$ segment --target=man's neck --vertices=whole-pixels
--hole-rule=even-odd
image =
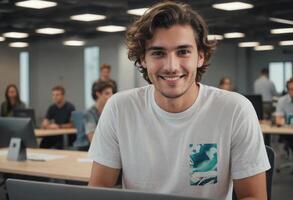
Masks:
[[[56,103],[56,106],[59,108],[63,107],[65,103],[65,101],[61,101],[63,102]]]
[[[197,84],[193,84],[188,90],[185,94],[177,98],[169,98],[165,97],[156,90],[155,91],[155,100],[158,105],[164,110],[168,112],[175,113],[183,112],[193,105],[196,100],[198,96],[199,89],[199,85]]]

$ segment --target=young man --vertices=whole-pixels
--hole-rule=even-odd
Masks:
[[[113,187],[122,168],[123,186],[125,188],[148,192],[173,194],[185,196],[200,197],[215,199],[231,199],[233,186],[239,199],[266,199],[266,190],[265,171],[270,168],[260,128],[255,111],[247,99],[238,94],[213,88],[199,83],[201,76],[205,71],[210,57],[215,45],[207,40],[207,26],[201,17],[189,6],[170,2],[156,4],[150,10],[131,26],[126,35],[126,41],[129,50],[128,55],[140,69],[145,79],[151,84],[145,87],[123,92],[113,96],[106,105],[102,114],[91,145],[89,152],[94,161],[89,186]]]
[[[71,116],[71,112],[75,110],[75,109],[74,105],[69,102],[65,101],[65,89],[61,86],[56,86],[52,88],[52,98],[53,104],[48,108],[46,116],[42,123],[42,128],[47,129],[53,129],[72,128],[73,126],[70,120]],[[63,137],[61,136],[52,136],[48,137],[44,137],[42,141],[40,147],[43,148],[52,148],[50,147],[58,148],[62,148],[63,142]],[[74,142],[75,136],[75,135],[69,137],[70,143]]]
[[[95,101],[95,105],[94,105],[85,113],[84,120],[85,128],[85,132],[89,141],[91,142],[97,125],[101,114],[107,101],[113,94],[114,87],[112,83],[111,82],[97,81],[92,86],[92,96]]]
[[[114,95],[117,91],[117,85],[115,81],[111,79],[111,66],[107,64],[102,64],[100,68],[100,77],[98,81],[102,81],[107,82],[107,81],[111,83],[112,83],[112,84],[114,88],[113,93]]]
[[[268,78],[269,72],[267,68],[263,68],[261,71],[261,75],[254,83],[254,93],[256,94],[260,94],[262,97],[263,104],[264,118],[266,119],[270,119],[273,111],[273,107],[272,102],[273,96],[278,96],[274,83]]]

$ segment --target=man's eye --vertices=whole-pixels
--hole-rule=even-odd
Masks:
[[[150,54],[153,56],[160,57],[164,55],[164,52],[160,51],[155,51]]]
[[[190,51],[186,49],[181,49],[183,50],[179,50],[178,53],[180,55],[187,55],[191,53]]]

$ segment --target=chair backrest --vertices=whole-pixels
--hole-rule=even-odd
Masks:
[[[275,152],[272,148],[272,147],[266,145],[266,150],[271,168],[267,171],[266,172],[266,176],[267,192],[267,199],[270,200],[271,200],[272,187],[273,175],[274,170],[275,166]],[[237,197],[234,191],[233,192],[233,200],[237,200]]]
[[[81,147],[88,146],[89,144],[89,142],[85,133],[85,129],[83,120],[84,114],[84,112],[78,111],[73,111],[71,114],[71,119],[74,126],[77,130],[76,140],[74,141],[73,146],[76,147]]]
[[[273,177],[275,165],[275,151],[271,148],[273,147],[267,146],[266,145],[266,149],[269,160],[271,167],[266,173],[267,188],[267,192],[268,200],[271,200],[272,186]]]

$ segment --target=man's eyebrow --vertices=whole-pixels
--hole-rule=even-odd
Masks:
[[[157,50],[164,50],[166,49],[160,46],[152,46],[148,48],[147,47],[146,51]]]
[[[156,50],[166,50],[164,47],[160,46],[150,46],[152,47],[148,47],[146,50],[147,53],[147,51]],[[193,45],[189,45],[185,44],[187,45],[180,45],[175,48],[176,49],[182,49],[193,48]]]
[[[179,46],[175,49],[180,49],[193,48],[193,46],[191,45],[181,45]]]

